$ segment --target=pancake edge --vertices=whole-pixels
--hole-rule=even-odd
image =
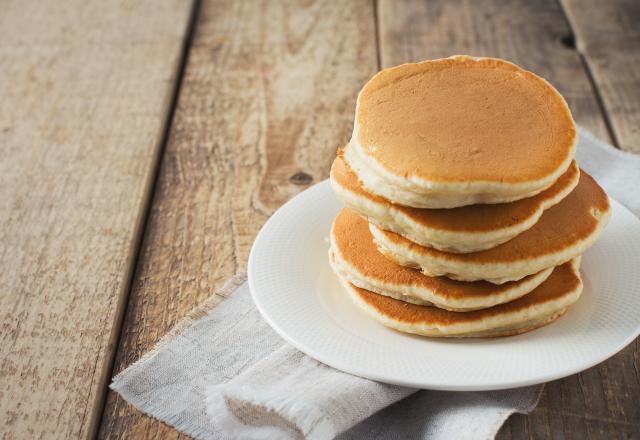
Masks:
[[[516,224],[508,227],[488,232],[483,231],[479,232],[454,231],[426,226],[415,221],[405,214],[391,202],[381,203],[359,195],[343,186],[330,174],[330,183],[334,192],[341,203],[363,216],[383,229],[397,233],[407,239],[423,246],[430,247],[443,251],[455,253],[464,253],[475,252],[492,248],[506,242],[535,225],[546,209],[550,208],[558,203],[573,191],[579,182],[580,172],[579,168],[574,180],[569,185],[556,195],[540,203],[534,213]]]
[[[571,147],[571,153],[558,168],[548,175],[536,181],[513,183],[501,183],[489,181],[448,182],[424,181],[419,185],[415,182],[417,178],[412,176],[401,177],[391,173],[385,169],[376,161],[368,156],[362,151],[362,147],[352,138],[345,151],[345,159],[352,169],[356,173],[364,188],[373,194],[378,195],[397,204],[418,208],[446,209],[476,204],[489,204],[506,203],[534,196],[550,187],[566,171],[574,159],[577,142],[577,136]],[[354,137],[357,131],[357,124],[354,122]]]
[[[402,301],[418,305],[431,306],[451,311],[460,312],[479,310],[515,300],[531,292],[546,280],[551,274],[555,268],[548,268],[533,275],[531,279],[512,289],[498,294],[461,299],[444,297],[431,290],[415,285],[392,286],[384,282],[374,283],[357,270],[346,263],[332,237],[329,252],[329,261],[331,267],[338,277],[342,278],[356,286],[375,293]]]
[[[443,276],[460,281],[472,281],[485,280],[495,284],[501,284],[511,281],[516,281],[546,268],[558,266],[581,255],[595,243],[608,223],[611,216],[611,207],[609,203],[607,210],[602,212],[597,218],[597,225],[590,235],[578,242],[573,246],[560,251],[529,259],[516,262],[511,262],[467,264],[450,260],[434,258],[397,245],[390,241],[386,240],[383,230],[373,223],[369,223],[369,228],[381,253],[400,265],[419,269],[428,276]]]
[[[478,322],[453,324],[449,325],[435,325],[408,323],[382,315],[374,308],[360,298],[353,285],[343,278],[339,278],[342,285],[356,305],[363,310],[371,317],[385,326],[404,333],[433,337],[459,338],[476,337],[491,337],[515,335],[527,332],[543,326],[554,321],[565,312],[567,308],[576,302],[581,295],[583,288],[583,283],[575,263],[571,265],[579,282],[576,288],[566,293],[559,298],[536,305],[533,309],[543,309],[542,313],[532,316],[532,309],[521,310],[516,312],[493,316]]]

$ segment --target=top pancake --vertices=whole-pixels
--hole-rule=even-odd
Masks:
[[[550,186],[569,166],[573,158],[577,139],[575,125],[567,105],[561,95],[545,80],[508,62],[499,59],[457,56],[449,58],[402,65],[381,71],[368,82],[359,94],[351,143],[353,150],[347,152],[346,159],[369,191],[382,196],[393,202],[409,206],[432,208],[454,207],[477,203],[499,203],[528,197]]]
[[[511,239],[534,225],[545,210],[559,202],[575,188],[579,179],[579,170],[574,160],[568,170],[549,188],[535,196],[509,203],[473,205],[449,209],[439,209],[415,208],[394,204],[379,196],[370,193],[363,188],[357,177],[344,160],[340,150],[331,168],[330,176],[332,187],[341,202],[383,229],[393,231],[416,243],[441,250],[457,253],[473,252],[494,247]]]

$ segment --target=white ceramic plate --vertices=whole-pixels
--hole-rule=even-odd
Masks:
[[[421,388],[462,391],[499,389],[525,386],[557,379],[586,369],[610,357],[627,345],[640,333],[640,220],[614,200],[612,218],[599,242],[583,256],[581,268],[584,285],[582,297],[564,316],[549,326],[518,336],[489,339],[433,339],[396,332],[379,324],[357,308],[340,286],[328,263],[328,236],[331,223],[340,208],[327,180],[310,188],[289,201],[270,218],[258,235],[251,252],[248,269],[250,287],[255,303],[266,320],[287,341],[311,357],[345,372],[384,382]]]

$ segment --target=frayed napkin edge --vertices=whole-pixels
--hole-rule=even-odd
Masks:
[[[150,350],[146,352],[136,361],[132,363],[125,368],[113,378],[110,388],[123,394],[114,387],[121,378],[123,373],[131,369],[135,370],[138,366],[154,356],[169,343],[179,336],[186,330],[208,314],[212,310],[219,305],[247,280],[247,276],[244,272],[233,276],[218,290],[213,294],[201,305],[194,308],[183,318],[177,323],[160,339],[156,343]]]

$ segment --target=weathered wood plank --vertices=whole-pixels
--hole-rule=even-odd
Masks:
[[[597,86],[617,143],[622,149],[640,153],[640,3],[636,0],[615,0],[609,1],[587,0],[560,0],[563,6],[575,35],[577,49],[583,56]]]
[[[562,11],[555,1],[547,0],[539,2],[492,0],[480,2],[466,1],[418,1],[408,0],[396,1],[380,0],[379,5],[380,51],[382,67],[431,58],[446,57],[455,54],[467,54],[477,56],[495,56],[507,59],[548,79],[566,98],[577,122],[588,128],[602,139],[608,140],[608,134],[588,78],[584,71],[579,56],[572,50],[562,45],[561,39],[571,32],[562,16]]]
[[[3,1],[0,17],[0,349],[0,430],[3,438],[65,438],[88,437],[95,432],[100,415],[135,252],[169,106],[191,5],[184,0],[111,2],[78,0],[60,2],[52,0],[39,2]]]
[[[481,2],[463,1],[394,1],[380,0],[378,10],[381,62],[384,67],[428,58],[442,57],[457,53],[465,53],[480,56],[497,56],[511,60],[542,75],[557,87],[567,100],[577,121],[603,139],[608,139],[608,131],[588,76],[578,53],[561,44],[561,39],[572,34],[560,7],[554,0],[545,0],[540,2],[491,0]],[[539,407],[529,416],[516,415],[510,418],[498,436],[502,439],[531,438],[630,438],[640,433],[640,408],[637,404],[637,398],[640,394],[640,381],[634,366],[634,358],[639,358],[636,342],[610,360],[581,374],[548,384]],[[640,102],[640,93],[628,90],[627,102]]]
[[[290,0],[269,4],[252,1],[212,0],[202,4],[168,143],[162,165],[125,321],[115,369],[117,373],[152,346],[168,329],[235,272],[244,270],[250,247],[259,228],[272,212],[293,195],[326,177],[336,148],[350,137],[356,95],[363,83],[377,70],[373,4],[369,1],[335,2]],[[177,436],[173,429],[142,415],[114,394],[110,392],[100,433],[101,437],[136,438]]]

